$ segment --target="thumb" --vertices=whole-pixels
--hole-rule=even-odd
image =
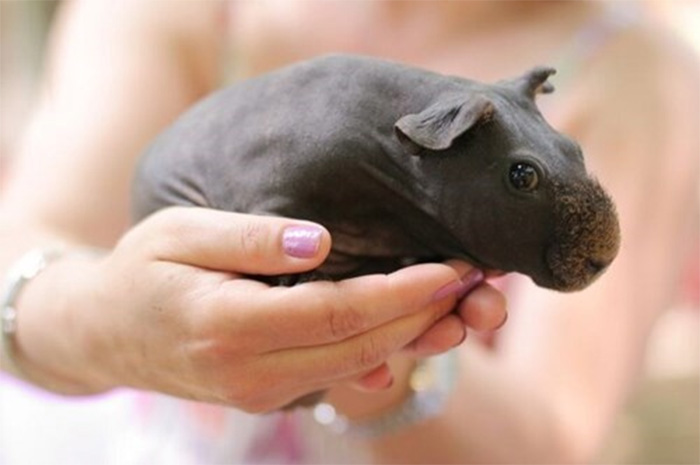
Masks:
[[[149,250],[160,259],[200,267],[246,274],[272,275],[307,271],[318,267],[325,259],[330,251],[331,239],[328,230],[315,223],[278,217],[236,213],[194,207],[172,207],[157,213],[143,222],[152,245]]]

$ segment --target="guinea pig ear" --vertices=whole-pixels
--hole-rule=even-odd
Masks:
[[[534,99],[537,94],[541,93],[546,94],[554,91],[554,86],[547,79],[557,71],[554,68],[543,66],[539,66],[532,69],[520,77],[509,82],[517,90],[532,99]]]
[[[468,130],[479,123],[488,121],[492,116],[494,108],[492,102],[482,95],[472,95],[467,97],[462,96],[440,101],[417,114],[409,114],[402,117],[396,122],[394,127],[397,138],[409,153],[413,155],[421,155],[425,150],[434,151],[446,150],[451,147],[454,141]]]

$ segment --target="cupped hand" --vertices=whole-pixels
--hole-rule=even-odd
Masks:
[[[463,261],[451,260],[444,264],[451,266],[460,280],[450,286],[456,288],[457,303],[454,310],[441,318],[432,326],[403,349],[400,355],[412,358],[420,358],[439,354],[448,351],[466,339],[469,330],[490,334],[504,325],[507,319],[506,301],[503,294],[484,280],[485,276],[483,272]],[[380,390],[391,386],[394,378],[386,363],[352,383],[353,387],[367,391]]]
[[[442,344],[451,346],[459,343],[464,332],[453,332],[441,321],[453,309],[463,286],[454,267],[440,264],[416,265],[388,275],[370,275],[338,282],[310,282],[291,287],[271,287],[243,275],[269,275],[301,272],[313,269],[323,261],[331,247],[329,233],[318,225],[287,219],[239,214],[194,208],[170,208],[149,217],[126,234],[114,250],[91,270],[73,307],[84,328],[80,335],[88,349],[93,376],[108,386],[125,385],[208,402],[224,403],[251,412],[274,410],[295,399],[343,381],[361,378],[382,368],[388,357],[418,339],[426,330],[429,338],[443,333]]]
[[[25,366],[35,380],[50,379],[53,390],[74,393],[96,392],[118,386],[129,386],[207,402],[222,403],[252,412],[275,410],[302,396],[348,381],[376,389],[391,380],[385,360],[403,349],[420,356],[444,351],[464,340],[465,324],[477,326],[467,318],[480,305],[478,296],[492,294],[484,284],[470,283],[463,277],[472,271],[466,264],[420,264],[386,275],[372,275],[336,282],[310,282],[291,287],[271,287],[245,275],[274,275],[310,271],[321,264],[330,250],[330,236],[324,228],[311,223],[282,218],[237,214],[205,209],[175,207],[158,212],[130,230],[110,253],[101,259],[63,259],[48,267],[23,294],[18,341]],[[460,299],[477,284],[466,299]]]

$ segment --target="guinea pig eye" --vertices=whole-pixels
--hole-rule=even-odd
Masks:
[[[538,171],[530,164],[520,162],[512,165],[510,169],[509,178],[511,185],[517,190],[529,192],[537,188],[539,181]]]

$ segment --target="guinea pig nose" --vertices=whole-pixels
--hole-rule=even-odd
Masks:
[[[599,259],[595,258],[588,258],[585,262],[586,269],[591,276],[597,275],[604,271],[610,264],[610,260]]]

